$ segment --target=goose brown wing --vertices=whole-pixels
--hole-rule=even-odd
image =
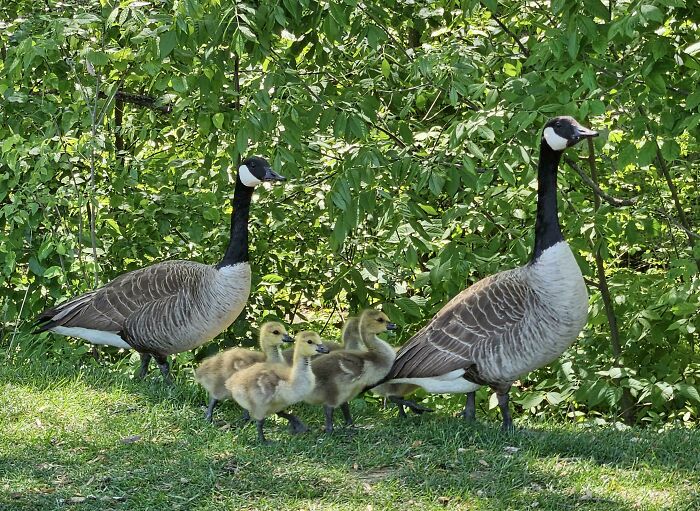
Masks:
[[[478,363],[476,349],[479,345],[502,342],[504,337],[513,334],[525,316],[528,308],[528,302],[531,298],[531,291],[519,278],[518,270],[511,270],[485,278],[463,291],[446,304],[430,322],[407,342],[399,351],[394,364],[386,379],[403,378],[434,377],[446,374],[457,369],[465,369]]]
[[[156,308],[161,310],[168,309],[165,303],[182,295],[191,282],[203,277],[212,268],[202,264],[185,261],[167,261],[121,275],[97,290],[86,293],[56,307],[44,311],[37,319],[38,331],[48,330],[56,326],[75,327],[114,332],[118,332],[124,329],[128,318],[156,303],[163,304]]]

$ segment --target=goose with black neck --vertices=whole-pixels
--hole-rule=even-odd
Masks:
[[[123,274],[101,287],[42,312],[36,320],[37,332],[49,331],[86,340],[94,344],[102,344],[137,350],[141,355],[141,365],[136,377],[145,377],[151,358],[155,359],[166,381],[170,380],[167,356],[196,348],[225,330],[239,315],[247,302],[250,291],[251,275],[248,251],[248,221],[253,191],[256,186],[267,181],[285,181],[284,177],[275,172],[264,158],[254,156],[243,161],[238,168],[233,199],[229,242],[222,260],[215,265],[183,260],[165,261]]]
[[[551,119],[545,124],[540,142],[540,156],[538,166],[538,186],[534,249],[531,260],[523,266],[486,277],[458,294],[439,311],[428,324],[412,337],[399,351],[394,364],[385,381],[418,385],[430,392],[467,393],[463,416],[469,420],[475,419],[475,391],[482,385],[488,385],[496,392],[503,420],[502,429],[511,430],[513,425],[508,403],[508,394],[513,382],[528,372],[552,362],[570,346],[586,323],[588,308],[587,290],[579,267],[561,231],[557,208],[557,173],[562,152],[584,139],[597,136],[597,132],[584,127],[571,117],[564,116]]]

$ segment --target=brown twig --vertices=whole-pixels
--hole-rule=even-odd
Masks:
[[[605,272],[605,268],[600,246],[599,244],[594,250],[594,256],[598,281],[598,288],[600,292],[608,322],[610,330],[610,334],[611,348],[615,364],[619,366],[622,353],[620,338],[619,329],[612,299]],[[623,388],[623,394],[621,400],[622,414],[625,421],[628,425],[634,423],[634,413],[632,396],[627,388]],[[596,163],[593,140],[589,138],[588,143],[589,152],[588,159],[592,182],[597,185],[597,178]],[[594,199],[595,211],[598,212],[601,206],[601,197],[596,193],[594,193]]]
[[[629,206],[633,205],[638,201],[637,197],[626,199],[621,199],[613,197],[602,190],[595,180],[591,179],[578,165],[574,160],[567,156],[564,157],[566,163],[578,173],[581,178],[593,191],[596,197],[604,199],[609,204],[615,207]]]
[[[509,35],[519,47],[522,53],[527,57],[529,57],[530,53],[529,51],[516,35],[499,19],[495,12],[489,10],[493,19],[505,33]],[[482,2],[480,2],[484,7],[488,9],[488,7]]]

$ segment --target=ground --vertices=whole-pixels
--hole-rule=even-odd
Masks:
[[[204,510],[242,509],[387,510],[397,509],[554,510],[700,510],[700,431],[683,429],[659,431],[653,428],[624,430],[563,424],[518,422],[519,430],[513,434],[500,433],[496,421],[470,425],[444,411],[401,421],[394,412],[357,399],[352,404],[358,427],[354,430],[339,429],[335,436],[322,435],[322,409],[304,406],[296,409],[313,431],[295,438],[288,435],[284,421],[272,420],[266,430],[272,445],[258,445],[253,425],[240,429],[235,425],[241,411],[231,402],[216,410],[214,426],[203,422],[205,395],[183,369],[174,387],[168,388],[154,375],[141,383],[107,367],[85,368],[40,366],[0,367],[0,510],[122,510],[171,509]]]

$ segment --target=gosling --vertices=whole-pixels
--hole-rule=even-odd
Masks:
[[[252,418],[256,420],[258,438],[261,443],[268,443],[264,433],[264,423],[267,416],[276,413],[292,422],[300,423],[299,419],[282,411],[291,405],[307,398],[314,389],[315,377],[311,367],[311,358],[318,353],[327,353],[328,349],[323,344],[317,332],[305,331],[297,335],[292,366],[281,363],[273,363],[267,362],[256,364],[234,374],[226,381],[225,385],[234,400],[248,412]]]
[[[359,335],[367,351],[353,350],[340,350],[313,360],[311,366],[316,378],[315,390],[304,400],[310,404],[323,404],[325,416],[325,433],[333,433],[333,415],[336,408],[341,407],[346,425],[351,426],[353,422],[348,402],[360,393],[364,388],[372,386],[384,378],[392,366],[396,355],[392,346],[377,337],[376,334],[397,328],[382,311],[367,309],[359,317]]]
[[[342,344],[330,341],[324,341],[324,346],[326,346],[330,353],[343,349],[348,350],[364,350],[364,345],[359,335],[359,318],[355,317],[349,317],[344,324],[341,335]],[[283,358],[291,366],[293,355],[293,349],[287,349],[282,352]]]
[[[205,417],[208,422],[212,422],[213,411],[217,404],[222,400],[230,398],[230,393],[225,386],[226,380],[235,373],[260,362],[266,362],[278,363],[283,361],[281,348],[284,343],[291,343],[295,340],[288,334],[284,326],[278,322],[266,322],[261,326],[259,334],[259,342],[261,351],[256,351],[244,348],[233,348],[223,351],[205,359],[196,370],[195,378],[207,391],[209,395],[209,402]],[[243,420],[248,420],[246,413]]]

